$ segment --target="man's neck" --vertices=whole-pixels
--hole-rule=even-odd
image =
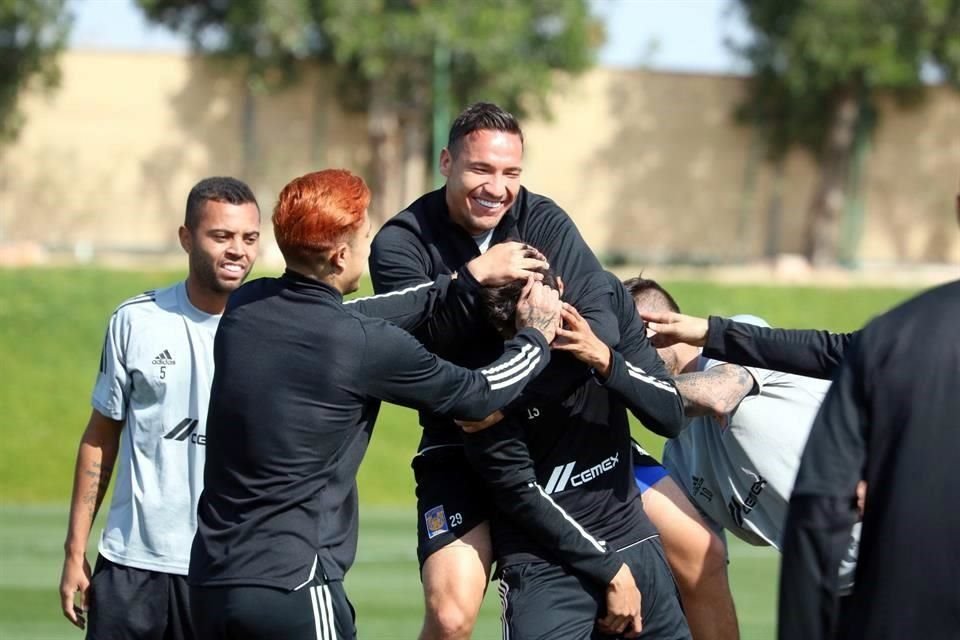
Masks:
[[[338,290],[343,294],[345,286],[339,282],[339,279],[333,271],[323,265],[310,265],[302,263],[287,261],[286,265],[287,269],[295,272],[304,277],[324,283]]]
[[[188,276],[185,284],[187,296],[190,303],[196,308],[205,313],[212,315],[219,315],[223,313],[230,293],[221,293],[212,291],[198,283],[192,276]]]
[[[699,370],[700,348],[682,344],[679,345],[678,362],[681,366],[680,373],[691,373]]]

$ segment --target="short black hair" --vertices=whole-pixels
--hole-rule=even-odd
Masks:
[[[662,300],[666,302],[671,311],[678,313],[682,312],[672,295],[668,292],[655,280],[643,278],[642,274],[626,280],[623,283],[630,293],[631,297],[636,301],[640,298],[648,298],[658,295]]]
[[[516,332],[516,312],[518,301],[527,282],[524,278],[496,287],[482,287],[479,294],[480,306],[486,319],[501,336],[513,336]],[[551,270],[543,271],[543,284],[558,291],[558,285],[555,275]]]
[[[518,121],[515,116],[495,104],[487,102],[478,102],[469,106],[459,114],[452,124],[449,134],[447,145],[448,151],[454,156],[459,150],[462,139],[474,131],[485,130],[494,130],[518,135],[523,145],[523,134]]]
[[[198,182],[191,190],[187,199],[184,221],[184,226],[192,230],[197,228],[205,203],[209,201],[226,203],[237,205],[252,203],[259,209],[259,205],[251,189],[246,183],[231,177],[209,177]]]

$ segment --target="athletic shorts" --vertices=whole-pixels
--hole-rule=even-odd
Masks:
[[[356,639],[355,612],[345,593],[342,581],[324,581],[320,576],[296,591],[260,586],[225,586],[191,587],[190,594],[195,614],[195,624],[198,637],[207,640],[350,640]]]
[[[561,565],[538,561],[509,565],[502,570],[499,588],[501,597],[503,632],[503,639],[544,640],[561,638],[565,640],[608,640],[617,636],[601,635],[596,628],[596,621],[605,615],[606,589],[581,576],[571,573]],[[633,575],[640,593],[643,628],[639,637],[648,640],[690,640],[691,636],[683,612],[677,587],[664,555],[659,539],[655,536],[620,550]]]
[[[652,456],[635,441],[632,441],[632,461],[635,481],[642,494],[670,473]]]
[[[433,553],[458,539],[483,522],[488,521],[493,510],[493,504],[489,489],[470,465],[461,445],[444,445],[434,448],[428,448],[414,456],[412,464],[416,483],[418,544],[417,551],[421,569],[427,558]]]
[[[195,636],[191,620],[189,590],[185,576],[129,567],[111,562],[102,556],[98,556],[90,583],[90,605],[87,617],[87,640],[126,640],[132,638],[143,640],[192,640]]]

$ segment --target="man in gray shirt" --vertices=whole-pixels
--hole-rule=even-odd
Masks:
[[[260,211],[249,186],[233,178],[208,178],[198,183],[189,194],[179,240],[190,261],[187,280],[129,298],[116,308],[109,320],[91,400],[92,411],[79,445],[60,588],[62,613],[73,624],[88,631],[87,638],[193,638],[186,577],[206,454],[206,419],[213,368],[213,340],[229,295],[245,280],[258,254]],[[85,554],[91,527],[116,467],[112,501],[99,545],[99,556],[92,572]]]
[[[677,343],[657,350],[673,374],[691,422],[677,438],[666,443],[663,464],[673,481],[680,486],[711,528],[722,537],[724,529],[753,545],[781,548],[787,508],[801,457],[812,423],[829,386],[828,381],[703,358],[698,347]],[[626,283],[640,312],[680,311],[674,299],[657,282],[636,277]],[[854,532],[841,572],[845,586],[851,584],[859,529]],[[753,316],[737,316],[738,321],[766,327],[766,323]],[[650,487],[655,492],[671,479],[666,478]],[[655,512],[650,517],[660,529]]]

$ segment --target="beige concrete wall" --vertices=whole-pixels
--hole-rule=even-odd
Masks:
[[[77,243],[159,250],[174,248],[186,192],[199,177],[224,173],[245,179],[254,187],[267,217],[279,188],[292,177],[324,166],[344,166],[363,173],[369,162],[363,116],[345,113],[337,104],[330,76],[312,69],[295,89],[263,94],[246,88],[239,73],[216,62],[177,55],[71,51],[62,58],[63,86],[51,97],[31,96],[24,102],[29,121],[19,141],[0,155],[0,244],[25,241],[72,246]],[[565,81],[551,101],[553,120],[528,120],[525,183],[533,190],[550,195],[569,211],[596,252],[642,259],[734,260],[761,257],[769,248],[788,252],[801,250],[807,202],[816,176],[810,157],[798,151],[786,160],[780,181],[758,154],[749,130],[733,125],[730,114],[744,87],[741,78],[598,69],[580,78]],[[945,89],[935,89],[923,109],[903,112],[888,104],[868,157],[861,256],[866,261],[960,261],[960,237],[951,208],[960,175],[960,96]],[[769,213],[776,195],[782,213],[775,225]]]

